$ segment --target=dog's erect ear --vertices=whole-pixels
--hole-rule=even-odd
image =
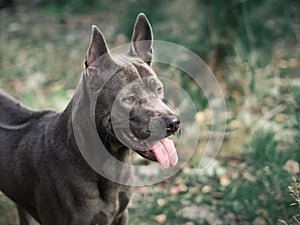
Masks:
[[[85,66],[87,69],[90,65],[95,64],[96,66],[99,62],[99,58],[105,54],[106,56],[110,58],[110,54],[108,49],[103,35],[97,27],[98,26],[93,25],[92,28],[92,33],[90,43],[86,54],[85,61]]]
[[[131,54],[136,54],[144,61],[148,64],[150,65],[152,60],[153,54],[153,35],[151,26],[146,16],[142,13],[140,13],[137,17],[135,24],[131,42],[131,48],[130,50]]]

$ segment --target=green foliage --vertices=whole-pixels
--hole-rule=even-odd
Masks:
[[[295,106],[295,110],[296,120],[295,127],[300,130],[300,86],[292,86],[292,94],[296,105]],[[299,138],[297,139],[300,145],[300,131],[299,133]]]
[[[232,179],[229,185],[219,186],[218,191],[222,192],[224,197],[216,203],[218,210],[225,214],[231,213],[236,215],[236,222],[241,223],[247,222],[253,225],[257,219],[262,220],[269,224],[276,224],[279,220],[284,219],[287,221],[292,222],[292,216],[297,212],[298,208],[290,206],[292,199],[287,190],[287,185],[291,183],[292,178],[284,168],[287,159],[292,158],[294,153],[290,152],[281,152],[276,149],[277,145],[277,142],[274,138],[274,132],[266,131],[258,131],[253,137],[247,149],[251,149],[249,153],[245,155],[245,161],[242,166],[238,166],[234,170],[239,170],[241,174],[239,179]]]
[[[7,224],[16,224],[17,221],[16,216],[16,212],[15,205],[10,201],[2,194],[0,194],[0,224],[6,225]]]
[[[259,131],[254,134],[250,144],[251,151],[250,158],[254,163],[258,163],[269,164],[267,163],[282,165],[282,163],[286,161],[285,157],[284,159],[284,154],[281,153],[276,150],[277,145],[277,141],[274,140],[275,133],[271,131]]]
[[[54,0],[50,1],[46,0],[17,0],[17,4],[27,4],[33,6],[42,6],[45,12],[52,14],[58,15],[62,14],[79,13],[87,13],[91,11],[98,10],[106,9],[110,8],[111,9],[115,5],[117,1],[108,1],[86,0]]]
[[[286,221],[286,224],[294,224],[295,220],[294,218],[298,218],[299,206],[299,184],[294,182],[291,175],[284,168],[288,159],[299,157],[300,153],[291,151],[285,152],[278,150],[278,143],[275,139],[275,133],[271,131],[258,130],[253,136],[244,154],[243,161],[225,161],[223,167],[217,164],[214,166],[213,174],[200,172],[197,168],[190,170],[186,170],[175,179],[171,180],[155,189],[155,190],[134,201],[130,211],[131,215],[139,215],[132,222],[132,224],[139,224],[147,216],[149,219],[147,224],[158,224],[155,219],[157,215],[165,215],[167,219],[164,224],[183,224],[187,222],[192,222],[196,225],[205,224],[277,224],[281,221]],[[290,183],[292,192],[293,196],[291,196],[287,188]],[[143,208],[139,207],[146,199],[147,203]],[[222,179],[227,179],[229,183],[224,183]],[[234,162],[234,166],[230,165]],[[190,215],[194,213],[194,217]],[[298,204],[291,204],[294,202]]]
[[[249,170],[254,174],[255,178],[253,181],[246,181],[242,186],[238,185],[237,196],[233,196],[239,198],[239,191],[246,193],[246,196],[242,196],[242,200],[248,199],[248,203],[245,207],[246,211],[252,208],[252,218],[256,218],[261,212],[263,218],[271,224],[276,222],[282,218],[289,219],[298,209],[294,208],[286,211],[282,209],[288,209],[291,202],[291,198],[286,191],[287,184],[289,184],[292,179],[288,172],[284,170],[284,166],[288,159],[295,158],[297,153],[293,152],[282,152],[277,149],[277,142],[275,139],[275,133],[271,131],[260,131],[255,133],[250,144],[251,151],[247,157],[247,160],[249,164]]]
[[[294,181],[291,186],[289,186],[290,193],[293,197],[295,201],[292,205],[294,205],[300,209],[300,188],[299,177],[294,177]],[[300,224],[300,216],[299,211],[297,214],[293,216],[294,220],[299,224]]]

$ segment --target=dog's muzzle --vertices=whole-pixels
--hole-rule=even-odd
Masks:
[[[171,115],[166,115],[158,117],[152,118],[149,123],[149,135],[151,135],[147,138],[150,140],[159,140],[167,137],[174,134],[179,130],[180,126],[180,121],[177,115],[175,114],[169,114]]]
[[[143,120],[134,121],[134,125],[129,128],[131,129],[116,129],[115,132],[119,140],[125,145],[135,151],[142,156],[150,160],[157,161],[164,167],[167,168],[172,167],[176,165],[178,161],[178,157],[174,142],[170,139],[167,138],[174,134],[179,130],[180,126],[180,121],[178,116],[174,113],[167,114],[162,114],[152,118],[150,120],[148,123],[144,123],[144,126],[133,126],[137,124]]]
[[[173,115],[162,117],[162,118],[165,123],[166,129],[166,136],[169,136],[176,133],[179,129],[180,125],[180,121],[177,115],[175,114],[171,114]]]

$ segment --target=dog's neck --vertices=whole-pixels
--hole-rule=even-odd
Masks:
[[[56,133],[57,138],[63,139],[70,152],[81,155],[80,151],[78,147],[74,133],[72,121],[72,116],[73,98],[64,111],[60,114],[58,119],[56,122],[57,126]],[[109,132],[105,132],[104,129],[98,129],[98,135],[106,149],[110,154],[118,160],[122,162],[127,162],[129,158],[129,149],[118,141],[118,139]]]
[[[81,161],[86,164],[86,168],[92,170],[91,173],[96,173],[86,161],[83,157],[77,144],[73,128],[72,121],[72,116],[73,98],[71,101],[63,112],[59,114],[59,116],[54,126],[55,132],[53,132],[55,136],[54,140],[58,140],[65,144],[65,148],[68,154],[72,155],[72,157],[76,157],[76,159]],[[98,133],[100,139],[108,152],[118,161],[126,163],[129,162],[130,150],[115,139],[117,138],[108,133]],[[130,175],[124,172],[126,171],[117,171],[115,172],[120,173],[119,176],[124,176],[126,177]]]
[[[63,112],[58,115],[57,120],[53,123],[56,125],[52,128],[55,129],[55,140],[58,140],[65,144],[64,148],[68,152],[64,153],[68,155],[73,158],[72,159],[80,162],[81,169],[85,171],[84,173],[89,175],[84,179],[89,179],[98,182],[99,191],[106,196],[100,196],[104,199],[107,199],[107,202],[117,198],[117,193],[120,189],[122,185],[113,182],[98,174],[85,160],[82,155],[76,142],[76,140],[72,126],[72,111],[73,99],[71,101]],[[126,147],[120,144],[116,143],[111,135],[106,135],[105,141],[103,143],[107,150],[113,157],[122,162],[128,162],[130,153],[130,150]],[[114,171],[120,176],[130,179],[130,171]],[[109,187],[108,190],[104,188]],[[101,191],[102,188],[105,191]]]

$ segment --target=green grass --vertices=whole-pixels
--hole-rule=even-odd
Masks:
[[[16,212],[15,205],[4,196],[2,195],[0,195],[0,224],[7,225],[13,224],[17,224]]]
[[[137,216],[132,222],[132,224],[139,224],[145,217],[149,218],[148,224],[158,224],[155,220],[156,216],[164,214],[168,220],[164,224],[182,224],[191,221],[195,224],[218,224],[221,220],[221,224],[255,224],[259,221],[269,224],[278,224],[280,220],[288,221],[288,224],[294,224],[293,216],[299,213],[299,205],[291,205],[294,201],[288,191],[288,187],[293,181],[292,176],[283,168],[288,159],[294,158],[295,153],[288,152],[282,153],[276,149],[277,144],[274,138],[274,133],[269,131],[259,131],[254,136],[246,149],[247,154],[243,154],[243,161],[237,161],[234,159],[223,160],[223,164],[215,168],[215,173],[211,174],[201,174],[198,168],[187,170],[180,174],[174,179],[167,182],[156,188],[152,192],[148,189],[149,193],[143,194],[134,200],[130,213]],[[194,210],[194,217],[184,210]],[[197,213],[198,211],[206,210],[206,214]],[[140,207],[146,200],[147,202],[144,207]]]

